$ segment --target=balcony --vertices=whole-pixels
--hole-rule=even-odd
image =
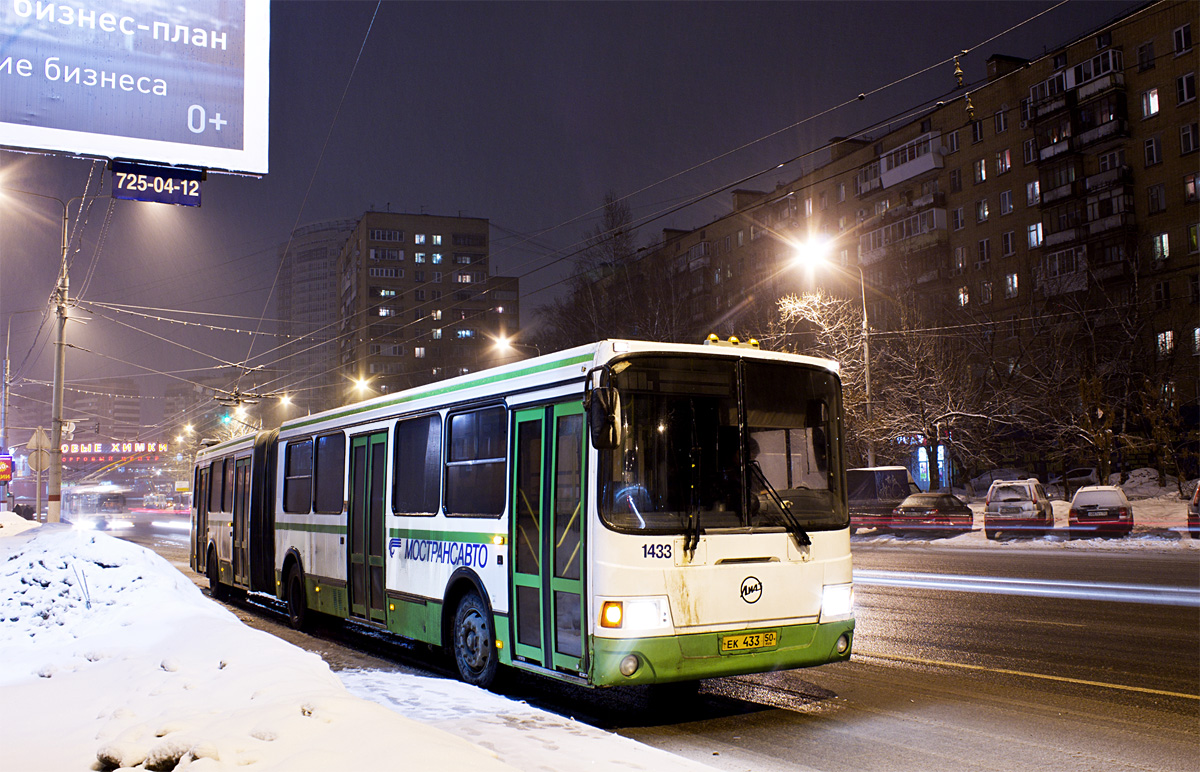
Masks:
[[[1124,227],[1128,227],[1134,224],[1133,212],[1120,212],[1100,219],[1087,224],[1088,236],[1094,236],[1112,230]]]
[[[1039,154],[1039,160],[1045,161],[1071,151],[1072,149],[1072,138],[1066,136],[1066,138],[1040,149]]]
[[[1030,112],[1032,117],[1036,120],[1041,119],[1065,109],[1068,105],[1068,98],[1069,92],[1063,92],[1043,100],[1032,106]]]
[[[1120,118],[1102,124],[1082,133],[1078,137],[1078,146],[1083,147],[1107,139],[1119,137],[1129,137],[1128,123]]]
[[[1079,239],[1081,235],[1080,228],[1072,227],[1046,235],[1042,247],[1044,249],[1068,243]]]
[[[1041,202],[1043,206],[1053,202],[1071,197],[1078,194],[1077,186],[1077,182],[1073,181],[1049,190],[1042,194]]]
[[[945,206],[945,194],[938,192],[931,192],[913,200],[910,204],[911,209],[915,211],[919,210],[932,206],[941,208]]]
[[[1123,73],[1118,72],[1114,72],[1080,86],[1077,90],[1077,99],[1081,102],[1094,96],[1099,95],[1111,89],[1124,87],[1124,80]]]
[[[1085,190],[1090,193],[1108,188],[1118,184],[1122,184],[1129,181],[1131,168],[1128,166],[1121,166],[1096,174],[1090,176],[1085,179]]]

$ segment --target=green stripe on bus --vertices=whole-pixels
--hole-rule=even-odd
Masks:
[[[276,521],[276,530],[284,530],[317,533],[340,534],[345,534],[347,530],[346,524],[321,524],[282,522]]]
[[[485,533],[459,532],[436,530],[405,528],[395,528],[388,531],[389,536],[393,538],[422,539],[437,541],[455,542],[477,544],[492,544],[494,539],[497,534]]]
[[[566,367],[589,362],[594,359],[594,354],[585,354],[507,373],[493,375],[452,386],[443,386],[402,394],[390,399],[368,405],[352,407],[340,412],[284,424],[283,428],[289,430],[348,417],[356,414],[378,409],[396,406],[417,400],[446,394]]]

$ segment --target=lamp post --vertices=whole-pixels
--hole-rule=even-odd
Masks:
[[[864,371],[865,413],[868,425],[867,440],[867,466],[875,467],[875,452],[873,439],[870,433],[870,426],[872,415],[869,342],[869,326],[865,287],[865,275],[861,266],[856,263],[853,266],[859,274],[862,306],[862,342]],[[797,259],[808,264],[828,264],[827,256],[831,248],[831,242],[827,240],[816,240],[797,246]]]
[[[62,465],[63,405],[65,369],[65,328],[67,319],[68,291],[69,287],[67,258],[69,246],[69,208],[72,203],[97,198],[108,198],[108,196],[76,196],[65,201],[56,197],[12,188],[4,188],[8,191],[57,202],[62,208],[60,270],[53,297],[56,308],[56,345],[52,402],[51,458],[47,502],[47,522],[54,523],[60,522],[61,501]]]
[[[534,344],[525,344],[516,342],[507,337],[502,336],[496,339],[496,347],[502,354],[510,349],[522,348],[533,349],[539,357],[541,355],[540,348]]]

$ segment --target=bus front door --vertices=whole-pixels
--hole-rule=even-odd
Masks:
[[[513,653],[518,659],[552,669],[577,673],[586,672],[583,641],[583,541],[584,503],[582,498],[585,451],[585,419],[580,402],[517,411],[512,489],[512,553],[514,629]]]
[[[237,586],[248,586],[248,567],[249,545],[248,524],[250,493],[250,477],[251,459],[247,457],[235,460],[233,515],[232,554],[233,583]]]
[[[351,483],[349,507],[349,596],[351,616],[378,621],[385,621],[384,495],[387,453],[387,431],[351,437]]]

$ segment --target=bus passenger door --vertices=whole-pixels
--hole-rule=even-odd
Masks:
[[[513,581],[514,654],[523,660],[554,669],[576,672],[585,671],[583,643],[583,579],[582,575],[584,503],[582,496],[585,443],[584,418],[581,404],[575,403],[521,411],[516,414],[511,541]]]
[[[203,573],[206,569],[206,550],[209,536],[208,531],[208,501],[209,467],[197,467],[194,475],[195,481],[193,488],[192,567],[195,571]]]
[[[238,586],[248,586],[248,560],[249,550],[248,525],[251,459],[248,457],[235,460],[233,515],[232,557],[233,583]]]
[[[351,483],[349,507],[349,589],[351,616],[379,621],[385,621],[384,507],[387,431],[351,438]]]

